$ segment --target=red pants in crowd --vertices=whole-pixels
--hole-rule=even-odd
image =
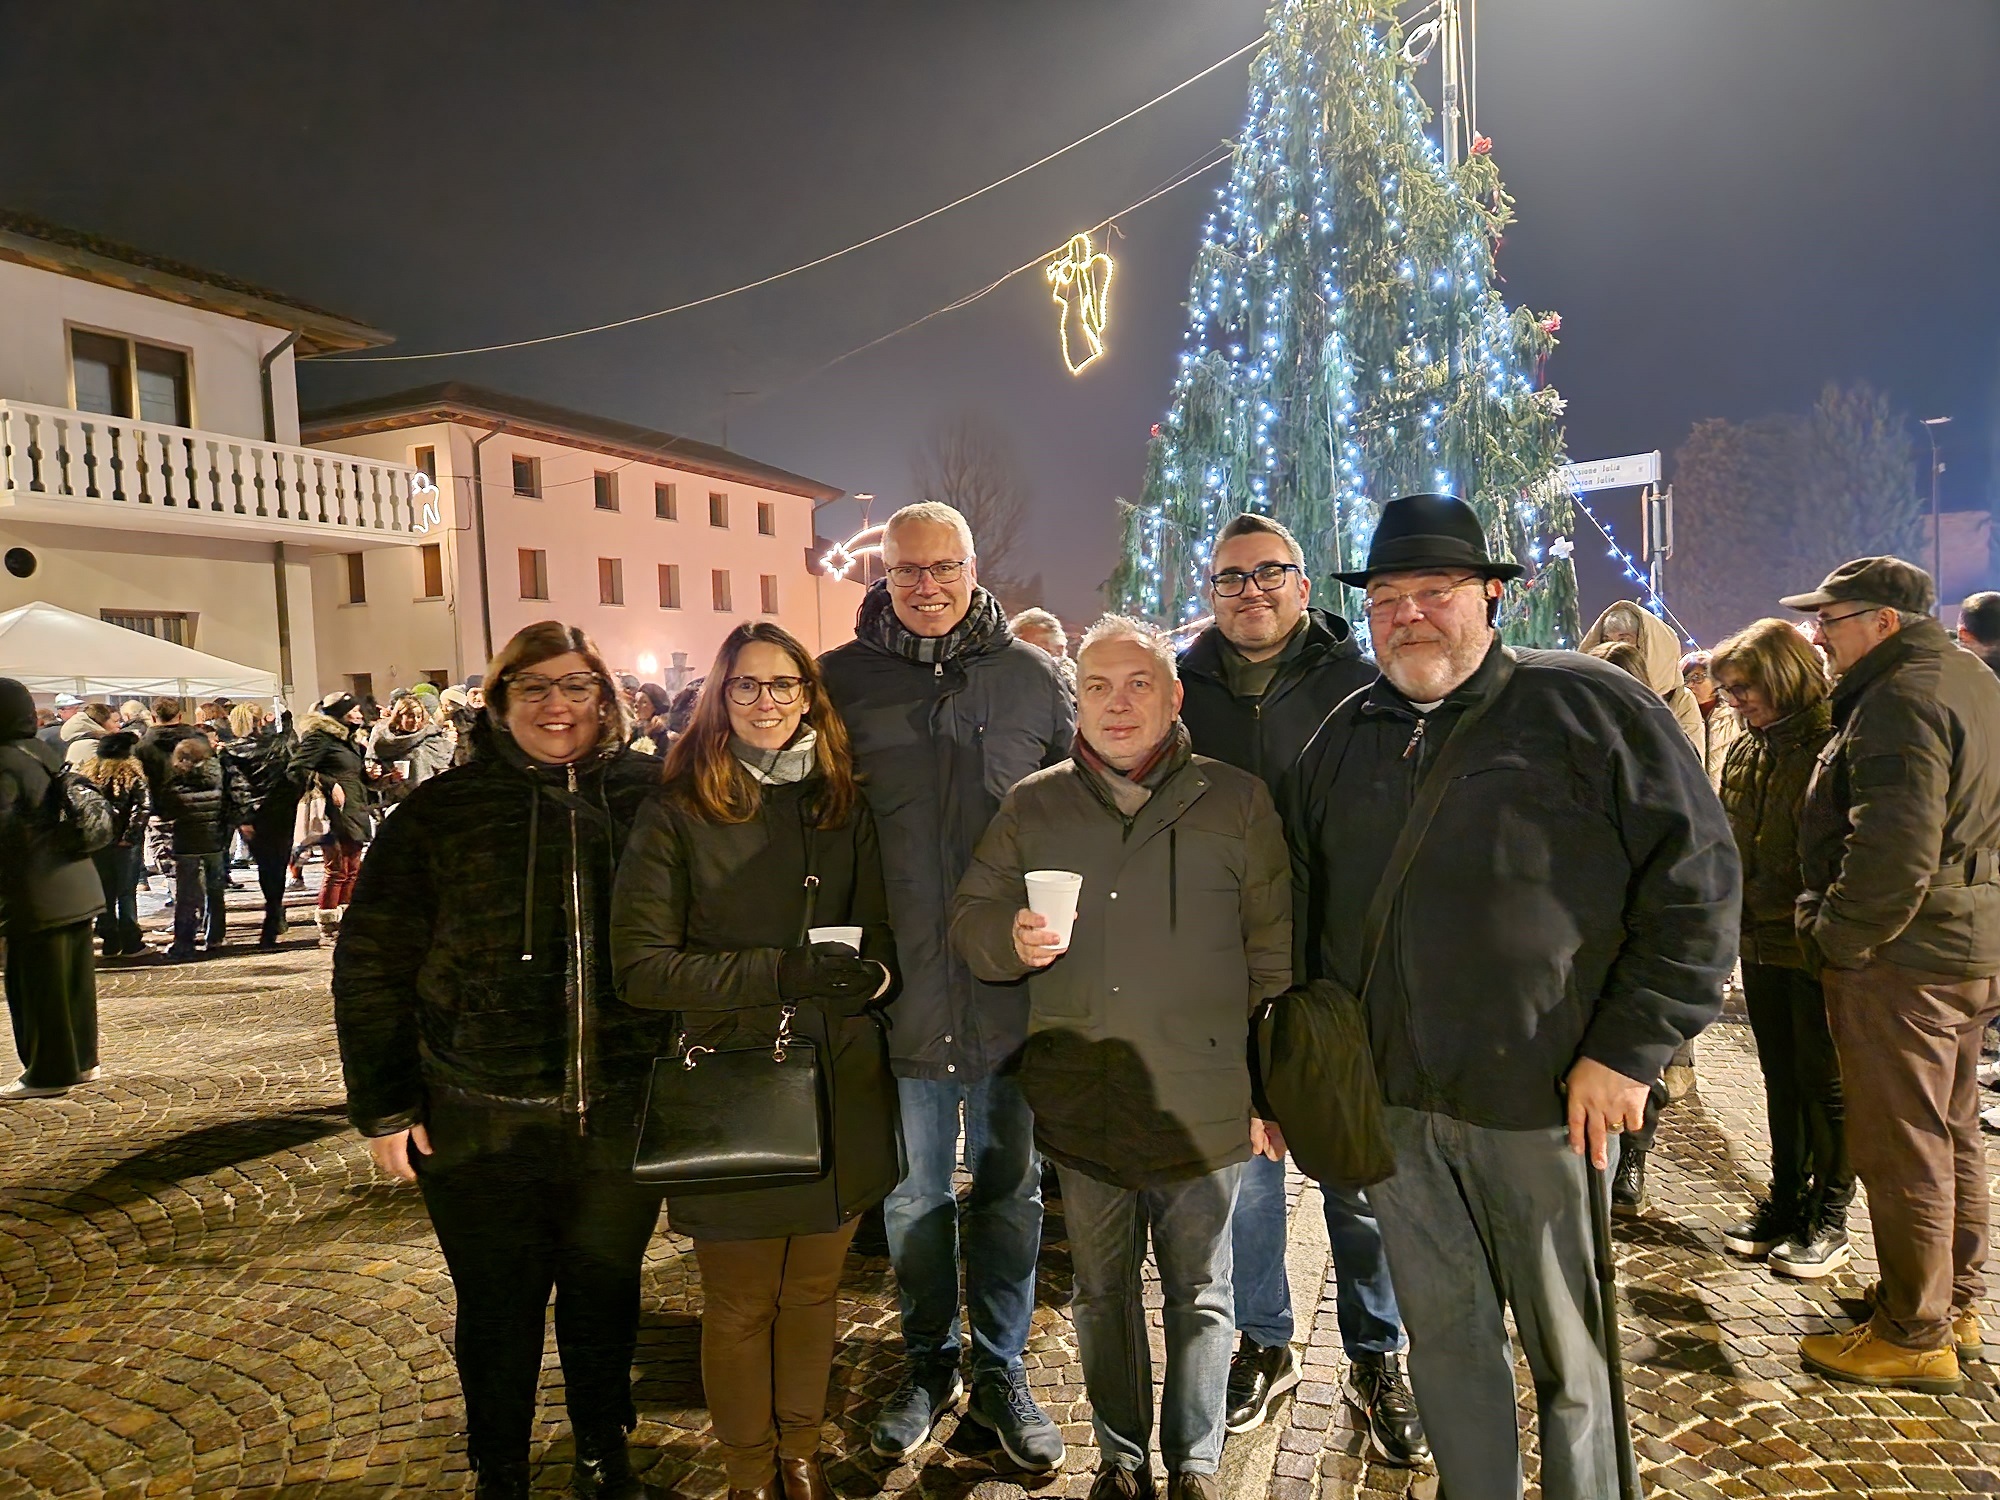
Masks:
[[[341,837],[333,837],[324,841],[324,875],[317,905],[322,910],[344,907],[349,904],[362,859],[363,845],[358,841]]]

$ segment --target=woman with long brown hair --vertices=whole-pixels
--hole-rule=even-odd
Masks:
[[[668,1198],[672,1227],[694,1240],[704,1288],[702,1359],[705,1390],[733,1496],[740,1500],[830,1500],[817,1453],[836,1332],[840,1270],[860,1214],[884,1198],[903,1173],[895,1092],[879,1005],[887,999],[894,953],[875,827],[857,787],[847,732],[824,692],[818,666],[800,643],[774,624],[741,624],[727,637],[702,688],[690,727],[670,748],[662,791],[634,828],[612,902],[611,949],[621,995],[630,1006],[675,1012],[680,1054],[769,1044],[786,1030],[816,1047],[829,1095],[826,1171],[817,1182]]]
[[[621,1004],[612,986],[606,915],[617,859],[637,813],[656,790],[655,763],[626,749],[627,722],[609,667],[581,629],[547,620],[517,632],[487,669],[487,708],[473,729],[470,762],[422,783],[386,822],[363,864],[334,955],[335,1020],[352,1119],[380,1171],[420,1185],[456,1294],[455,1348],[479,1497],[524,1500],[550,1293],[576,1455],[570,1493],[586,1500],[640,1500],[663,1493],[635,1476],[627,1448],[644,1253],[658,1221],[660,1194],[631,1180],[638,1108],[653,1057],[667,1044],[661,1019]]]

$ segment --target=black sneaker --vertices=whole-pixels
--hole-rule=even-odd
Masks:
[[[902,1384],[885,1401],[870,1430],[870,1447],[878,1456],[899,1460],[908,1457],[927,1441],[940,1418],[957,1408],[965,1393],[962,1378],[956,1365],[941,1367],[918,1367],[908,1371]]]
[[[1803,1228],[1770,1251],[1767,1263],[1772,1270],[1795,1279],[1816,1280],[1832,1274],[1848,1264],[1852,1256],[1847,1230],[1847,1210],[1845,1206],[1827,1205]]]
[[[1043,1474],[1060,1467],[1067,1453],[1060,1429],[1031,1396],[1023,1371],[1014,1370],[977,1378],[967,1413],[972,1422],[994,1433],[1010,1460],[1020,1468]]]
[[[1260,1345],[1243,1335],[1229,1368],[1226,1401],[1226,1431],[1232,1435],[1255,1430],[1266,1421],[1275,1398],[1298,1385],[1300,1377],[1295,1357],[1289,1343],[1268,1347]]]
[[[1344,1393],[1348,1402],[1366,1416],[1371,1450],[1380,1461],[1394,1466],[1413,1467],[1430,1463],[1432,1456],[1412,1392],[1408,1384],[1400,1353],[1351,1356]]]
[[[1794,1201],[1766,1198],[1758,1202],[1750,1217],[1723,1234],[1723,1243],[1732,1253],[1751,1258],[1762,1258],[1801,1229],[1799,1205]]]
[[[1137,1471],[1130,1471],[1108,1463],[1099,1469],[1089,1489],[1087,1500],[1154,1500],[1155,1489],[1150,1467]]]
[[[1611,1205],[1613,1212],[1627,1216],[1635,1216],[1642,1213],[1647,1203],[1646,1161],[1648,1149],[1634,1145],[1628,1140],[1621,1144],[1611,1190]]]

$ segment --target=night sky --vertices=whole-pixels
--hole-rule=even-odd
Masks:
[[[142,8],[106,0],[0,3],[0,98],[7,100],[0,203],[267,284],[396,333],[392,355],[533,336],[695,298],[838,249],[1010,172],[1204,68],[1262,31],[1259,0],[710,0],[706,3],[228,3]],[[1992,161],[2000,92],[2000,2],[1988,0],[1478,0],[1478,114],[1520,214],[1499,255],[1509,297],[1564,316],[1551,378],[1568,396],[1569,450],[1578,459],[1677,446],[1695,419],[1805,408],[1824,380],[1871,379],[1914,418],[1949,413],[1947,508],[1989,504],[2000,406],[2000,175]],[[1244,119],[1246,57],[1063,160],[952,214],[825,268],[693,313],[543,348],[438,361],[302,366],[307,406],[453,377],[717,441],[728,401],[730,446],[893,505],[909,498],[909,451],[930,424],[973,409],[1012,433],[1031,471],[1039,567],[1053,608],[1087,618],[1115,555],[1114,495],[1137,496],[1147,430],[1164,411],[1198,225],[1226,168],[1120,221],[1108,359],[1076,380],[1061,368],[1053,307],[1038,275],[828,369],[828,362],[972,290],[1162,185],[1231,137]],[[1614,597],[1600,547],[1580,542],[1587,612]],[[1636,546],[1636,505],[1628,492],[1605,507]]]

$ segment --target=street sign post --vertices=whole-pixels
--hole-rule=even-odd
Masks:
[[[1657,485],[1661,475],[1661,453],[1656,450],[1649,453],[1593,461],[1565,466],[1560,472],[1560,480],[1572,494],[1619,488]]]

